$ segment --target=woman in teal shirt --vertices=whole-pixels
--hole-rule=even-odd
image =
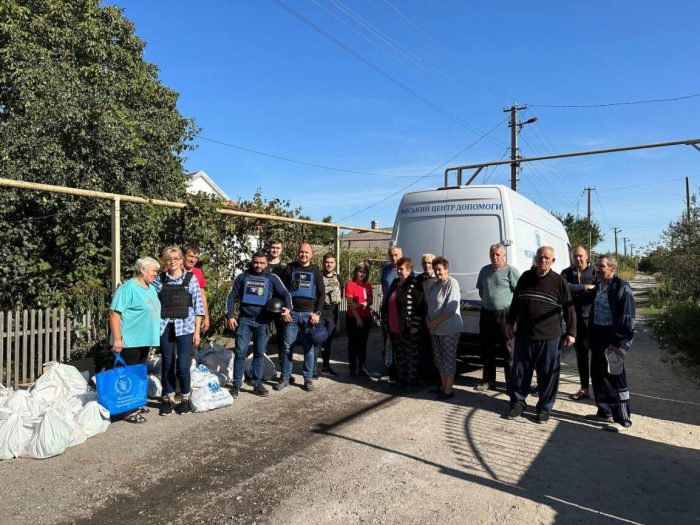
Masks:
[[[137,259],[135,276],[123,284],[115,292],[110,307],[110,328],[112,336],[112,351],[121,355],[128,366],[145,362],[149,352],[150,347],[158,346],[160,341],[160,327],[161,307],[157,292],[152,284],[158,276],[160,265],[156,260],[150,257]],[[133,423],[142,423],[147,420],[141,414],[149,411],[147,407],[143,407],[125,416],[124,420]]]

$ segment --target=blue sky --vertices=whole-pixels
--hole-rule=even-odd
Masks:
[[[518,139],[523,157],[700,137],[700,95],[675,101],[590,108],[556,108],[551,105],[594,105],[684,97],[700,93],[700,40],[697,36],[700,3],[693,1],[621,1],[562,2],[365,0],[144,1],[105,2],[122,7],[146,45],[146,59],[160,68],[162,82],[180,93],[179,107],[183,115],[194,118],[201,131],[196,150],[188,154],[187,170],[204,170],[233,198],[249,199],[259,186],[265,198],[283,197],[315,219],[331,214],[333,221],[367,226],[373,218],[390,227],[403,191],[441,186],[444,167],[500,159],[509,154],[510,132],[503,109],[515,103],[528,105],[520,120],[538,116],[538,122],[523,127]],[[637,248],[657,239],[664,228],[685,210],[685,176],[691,177],[691,192],[700,186],[700,153],[687,145],[668,148],[523,164],[520,192],[550,211],[586,215],[585,187],[593,187],[593,214],[607,237],[598,249],[613,249],[613,226]],[[475,182],[510,184],[509,166],[483,171]],[[280,157],[366,174],[348,173],[297,164],[244,151],[241,147]]]

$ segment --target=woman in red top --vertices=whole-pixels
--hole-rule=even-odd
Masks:
[[[369,273],[369,268],[367,264],[361,263],[355,267],[352,280],[347,282],[345,289],[345,296],[347,300],[347,321],[349,368],[351,376],[356,376],[358,372],[369,377],[365,364],[367,343],[371,322],[371,313],[370,306],[373,301],[373,291],[371,286],[367,281]]]

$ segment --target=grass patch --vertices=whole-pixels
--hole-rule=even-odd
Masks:
[[[654,337],[659,341],[660,345],[689,364],[696,366],[700,365],[700,324],[700,303],[690,300],[670,305],[651,317]]]

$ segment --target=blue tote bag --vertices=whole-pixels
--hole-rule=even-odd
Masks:
[[[114,369],[98,373],[95,377],[97,389],[98,402],[109,411],[112,416],[135,410],[147,404],[148,383],[146,363],[128,366],[122,357],[115,353]]]

